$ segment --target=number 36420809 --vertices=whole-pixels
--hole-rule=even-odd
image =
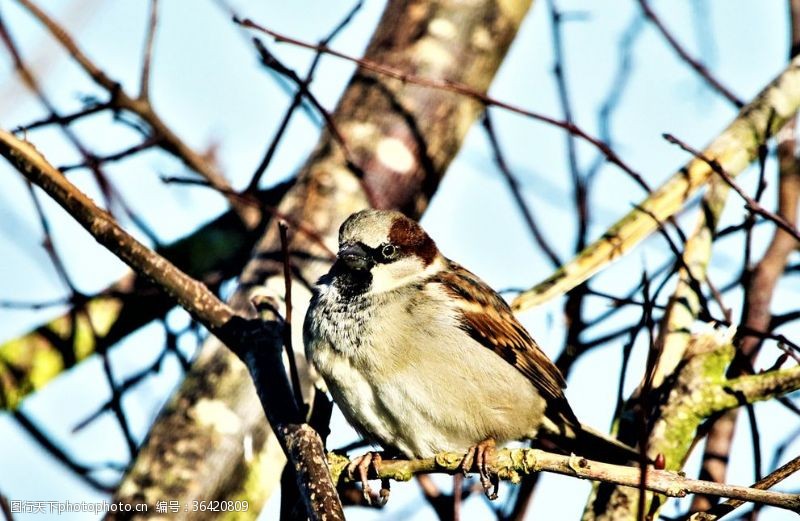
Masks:
[[[200,501],[196,500],[191,502],[191,511],[200,512],[210,511],[215,512],[238,511],[247,511],[249,507],[248,501],[238,501],[227,500],[221,501],[217,500],[205,501]]]

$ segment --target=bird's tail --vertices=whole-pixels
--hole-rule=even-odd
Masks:
[[[628,464],[639,461],[641,457],[640,451],[591,427],[581,424],[579,431],[576,433],[575,444],[575,453],[586,458],[608,463],[623,464]]]
[[[546,420],[539,437],[551,442],[560,450],[590,459],[607,463],[626,465],[640,461],[641,456],[640,451],[593,428],[577,422],[573,423],[566,428],[564,423],[561,423],[562,428],[558,430],[552,422]]]

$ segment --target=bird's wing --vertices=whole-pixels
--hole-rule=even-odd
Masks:
[[[499,295],[478,277],[456,263],[450,261],[449,269],[440,271],[431,278],[431,282],[440,284],[443,290],[455,299],[457,309],[460,315],[462,328],[476,341],[495,352],[527,377],[548,402],[565,402],[563,391],[566,385],[561,373],[553,363],[541,350],[538,345],[514,316],[509,306]]]

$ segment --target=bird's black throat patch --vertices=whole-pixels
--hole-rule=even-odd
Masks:
[[[369,289],[372,282],[372,273],[368,270],[356,270],[350,269],[342,260],[337,260],[326,277],[330,276],[335,286],[344,298],[352,298],[366,293]]]

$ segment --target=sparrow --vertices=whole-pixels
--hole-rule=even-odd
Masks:
[[[476,464],[487,496],[496,498],[497,481],[487,462],[495,443],[536,438],[544,433],[558,440],[562,449],[595,459],[635,461],[639,452],[579,423],[564,395],[565,379],[517,319],[501,296],[474,274],[441,254],[433,240],[418,223],[395,211],[365,210],[352,215],[340,226],[338,255],[329,272],[318,280],[303,324],[306,352],[346,419],[367,439],[409,458],[427,458],[444,451],[466,453],[461,469],[466,473]],[[366,480],[368,466],[380,464],[380,455],[371,453],[353,461],[348,471],[358,470],[368,502],[371,493]],[[386,483],[380,495],[389,497]]]

